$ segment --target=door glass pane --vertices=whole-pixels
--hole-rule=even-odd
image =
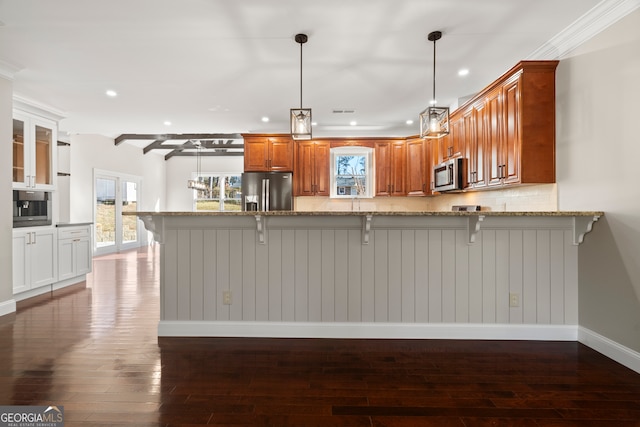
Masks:
[[[52,144],[53,146],[52,135],[52,130],[48,128],[36,125],[35,127],[36,135],[36,141],[35,164],[36,169],[35,174],[35,180],[36,184],[45,184],[49,185],[52,184],[51,162]]]
[[[231,175],[226,177],[225,190],[224,195],[223,208],[220,210],[229,211],[242,211],[241,199],[242,201],[241,184],[241,175]]]
[[[122,181],[122,212],[137,212],[137,186],[135,182]],[[122,215],[122,244],[135,242],[138,240],[137,231],[137,216],[126,216]]]
[[[24,121],[13,119],[13,182],[25,182],[25,172],[24,141]]]
[[[98,248],[108,246],[115,245],[115,234],[116,214],[115,216],[116,181],[112,179],[96,178],[96,228],[95,232],[96,236],[96,245]]]

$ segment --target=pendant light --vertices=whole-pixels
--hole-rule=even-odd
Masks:
[[[435,91],[436,54],[436,41],[442,37],[442,32],[438,31],[435,31],[428,34],[428,40],[433,42],[433,97],[431,103],[432,105],[420,113],[420,138],[439,138],[449,134],[449,107],[439,107],[435,106],[436,102]]]
[[[195,180],[188,180],[188,188],[193,189],[199,191],[203,191],[207,189],[207,185],[199,179],[201,174],[201,158],[200,154],[201,150],[201,141],[197,140],[193,141],[189,141],[193,144],[192,145],[196,147],[197,167],[196,176]]]
[[[306,34],[297,34],[295,37],[295,41],[300,44],[300,108],[294,108],[290,109],[290,125],[292,138],[296,140],[309,140],[312,138],[311,109],[302,107],[302,45],[307,42],[308,38]]]

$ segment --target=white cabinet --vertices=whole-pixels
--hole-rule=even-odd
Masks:
[[[51,284],[57,281],[57,262],[56,251],[57,235],[54,227],[23,228],[13,231],[13,290],[15,294]]]
[[[80,226],[67,226],[58,228],[58,280],[61,281],[86,274],[91,271],[92,263],[92,251],[90,225],[82,225]]]
[[[13,187],[17,189],[35,189],[50,190],[54,189],[54,176],[56,164],[57,125],[55,121],[24,113],[14,111],[13,126]]]

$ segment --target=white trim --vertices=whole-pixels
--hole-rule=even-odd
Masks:
[[[66,114],[64,111],[14,93],[13,98],[13,107],[21,111],[25,112],[51,120],[55,121],[56,123],[65,118]]]
[[[7,314],[15,313],[16,311],[16,303],[15,299],[11,299],[6,301],[0,302],[0,316],[9,315]]]
[[[561,59],[566,57],[569,53],[619,20],[634,11],[640,7],[640,0],[603,0],[598,4],[532,53],[525,59],[534,60]]]
[[[67,279],[62,281],[56,282],[50,285],[45,285],[40,287],[16,294],[14,296],[15,301],[21,301],[37,296],[56,291],[67,287],[73,285],[80,283],[86,280],[86,275],[82,275]]]
[[[583,344],[627,367],[639,373],[640,373],[640,353],[622,345],[587,328],[580,326],[578,330],[578,341]]]
[[[8,80],[14,80],[15,76],[16,73],[20,71],[24,67],[20,67],[5,61],[0,60],[0,77],[2,77]]]
[[[298,338],[403,339],[467,339],[490,340],[532,340],[577,341],[577,325],[533,325],[483,324],[452,324],[448,323],[430,324],[332,322],[328,323],[312,322],[254,322],[232,321],[160,321],[158,327],[158,336],[200,337],[245,337]]]

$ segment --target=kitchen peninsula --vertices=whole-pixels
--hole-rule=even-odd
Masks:
[[[578,246],[604,212],[303,212],[135,212],[161,245],[161,314],[158,336],[239,336],[270,337],[538,339],[551,340],[577,340],[578,328]]]

